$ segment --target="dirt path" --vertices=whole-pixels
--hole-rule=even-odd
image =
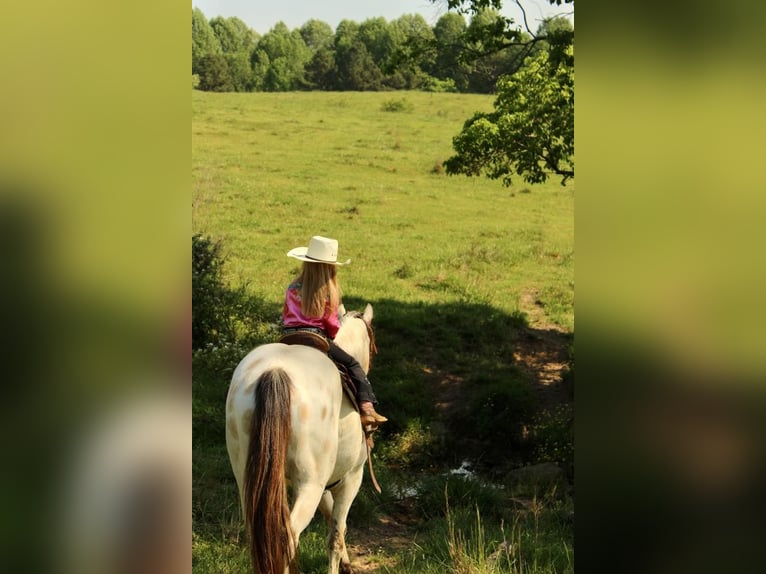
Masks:
[[[360,574],[374,573],[382,571],[383,567],[394,567],[397,561],[396,556],[402,551],[412,546],[416,536],[416,525],[412,517],[402,515],[398,517],[385,516],[380,518],[377,524],[371,526],[354,529],[349,528],[347,545],[350,557],[355,573]]]

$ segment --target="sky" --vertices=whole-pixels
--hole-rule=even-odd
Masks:
[[[269,31],[277,22],[282,21],[291,29],[298,28],[311,19],[318,19],[328,23],[334,30],[342,19],[347,19],[360,23],[369,18],[383,16],[388,22],[406,14],[420,13],[432,27],[446,10],[446,2],[434,4],[426,0],[248,0],[192,0],[192,6],[200,9],[204,13],[208,20],[216,16],[230,17],[236,16],[261,35]],[[522,0],[527,14],[527,21],[531,30],[535,32],[543,17],[574,11],[573,5],[552,6],[545,0]],[[523,24],[521,13],[512,0],[505,0],[503,12],[505,16],[514,18],[518,24]],[[569,17],[574,22],[574,17],[572,13]]]

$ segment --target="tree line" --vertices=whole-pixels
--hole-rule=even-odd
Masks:
[[[192,8],[192,74],[194,87],[208,91],[280,91],[313,90],[343,91],[416,90],[482,93],[493,93],[501,76],[517,72],[528,58],[546,50],[545,42],[534,41],[560,31],[572,31],[572,24],[565,18],[556,18],[543,22],[535,33],[518,32],[514,44],[497,50],[487,42],[506,22],[497,10],[490,8],[473,13],[468,24],[463,14],[448,11],[431,27],[421,15],[411,14],[389,21],[381,17],[368,19],[360,23],[349,20],[342,20],[334,31],[328,23],[315,19],[309,20],[299,28],[291,30],[281,21],[261,36],[236,17],[213,17],[209,21],[199,8]]]

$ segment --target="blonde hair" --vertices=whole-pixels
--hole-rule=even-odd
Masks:
[[[308,317],[323,317],[328,304],[332,313],[337,311],[340,301],[340,292],[337,280],[337,266],[323,263],[304,262],[301,274],[297,279],[301,284],[301,312]]]

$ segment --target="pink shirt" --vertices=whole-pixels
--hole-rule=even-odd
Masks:
[[[300,283],[293,283],[287,288],[282,317],[283,326],[288,328],[303,327],[312,327],[320,329],[331,339],[334,339],[340,327],[337,314],[337,310],[330,310],[329,303],[326,307],[324,316],[320,318],[310,317],[304,316],[301,310]]]

